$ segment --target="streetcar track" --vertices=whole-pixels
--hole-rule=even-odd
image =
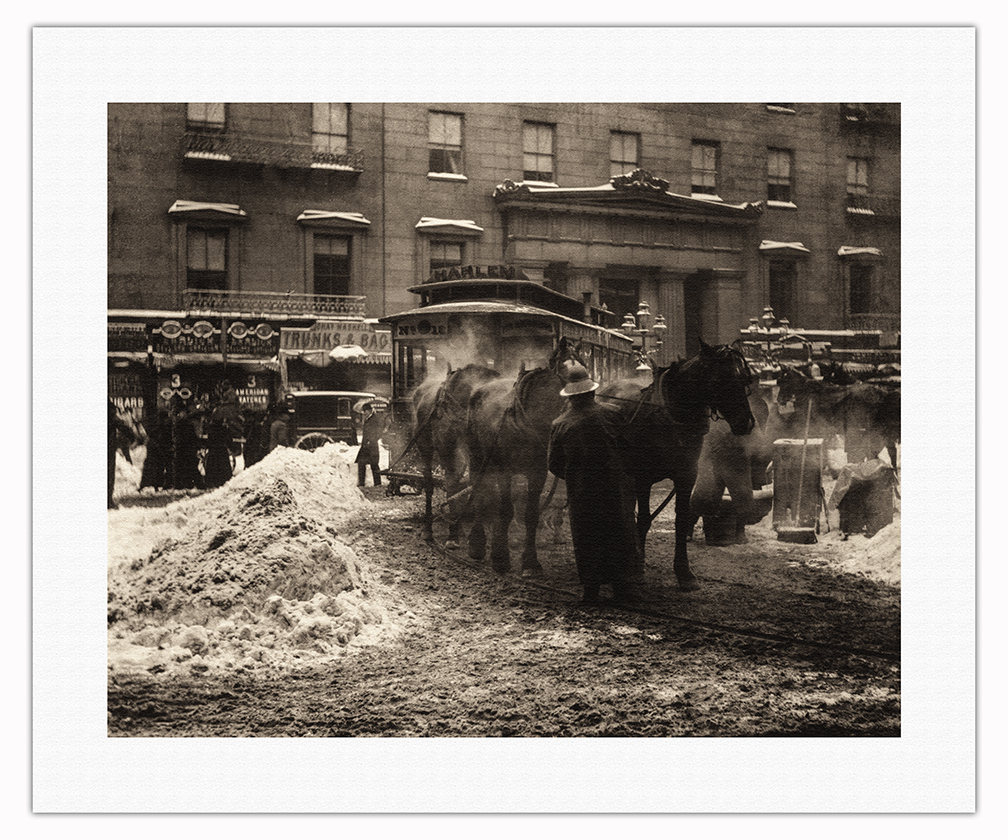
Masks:
[[[807,647],[852,656],[859,656],[899,663],[901,659],[901,652],[884,649],[876,649],[819,641],[692,618],[675,613],[638,604],[603,605],[592,610],[612,610],[618,612],[628,612],[659,621],[665,621],[743,637],[775,642],[792,646]],[[576,598],[577,594],[568,589],[560,588],[528,578],[523,577],[515,580],[515,584],[544,591],[563,598]],[[435,541],[431,546],[443,557],[454,563],[477,571],[483,568],[482,564],[459,556]],[[753,588],[738,581],[737,586]]]

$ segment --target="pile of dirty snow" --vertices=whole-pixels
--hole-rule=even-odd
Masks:
[[[394,637],[396,608],[370,578],[368,568],[340,536],[349,520],[371,505],[356,485],[355,451],[343,444],[329,444],[313,452],[281,446],[213,492],[171,503],[162,509],[126,508],[109,512],[108,620],[110,672],[143,670],[152,673],[200,673],[213,669],[248,669],[313,662],[339,656],[347,649]]]

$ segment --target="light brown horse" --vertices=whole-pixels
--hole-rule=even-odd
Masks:
[[[469,534],[468,556],[481,561],[485,556],[489,530],[492,568],[501,574],[511,570],[507,533],[514,515],[513,484],[517,475],[525,478],[524,524],[525,540],[521,561],[522,574],[535,575],[542,571],[535,547],[540,515],[540,499],[547,477],[547,457],[551,423],[565,409],[567,400],[559,394],[565,383],[560,373],[566,360],[580,360],[574,348],[562,339],[545,366],[521,373],[514,383],[499,380],[486,383],[475,389],[470,400],[466,439],[471,458],[472,504],[474,522]]]
[[[499,379],[501,375],[493,369],[473,364],[453,370],[450,367],[444,381],[427,380],[417,387],[412,395],[415,417],[414,443],[422,461],[425,493],[425,510],[422,535],[427,542],[433,542],[433,522],[432,499],[434,487],[433,470],[436,460],[444,471],[445,491],[450,501],[448,545],[458,544],[462,502],[458,497],[466,482],[466,474],[469,468],[469,454],[466,446],[465,433],[469,400],[472,393],[479,385]]]

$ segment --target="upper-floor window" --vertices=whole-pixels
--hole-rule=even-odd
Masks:
[[[316,233],[313,237],[313,255],[314,293],[320,295],[349,295],[351,270],[350,266],[351,250],[351,238],[346,236],[321,235]]]
[[[780,261],[774,260],[769,263],[768,277],[769,281],[769,303],[778,319],[786,318],[791,322],[794,318],[794,309],[797,281],[797,263],[793,261]]]
[[[463,149],[462,134],[462,116],[458,114],[439,112],[429,112],[428,119],[429,172],[461,175],[463,171],[462,153]]]
[[[692,145],[692,193],[717,195],[719,144],[701,141],[694,141]]]
[[[312,139],[313,151],[328,154],[342,155],[347,153],[349,144],[349,106],[344,103],[312,103]]]
[[[846,178],[847,182],[846,190],[848,195],[854,195],[863,196],[868,194],[868,159],[848,157],[847,160],[847,174]]]
[[[866,313],[871,312],[871,290],[874,267],[867,263],[855,263],[850,266],[849,273],[849,309],[852,314]]]
[[[187,287],[191,289],[216,290],[225,290],[227,286],[228,228],[204,228],[188,226],[186,231],[187,247]]]
[[[792,202],[791,152],[787,150],[770,148],[768,152],[768,189],[767,196],[769,201]]]
[[[640,152],[640,139],[638,134],[625,132],[613,131],[610,136],[610,178],[633,172],[639,166]]]
[[[226,112],[225,103],[187,103],[187,127],[194,129],[207,129],[220,130],[225,127]]]
[[[531,181],[550,182],[554,181],[554,126],[547,124],[527,122],[523,124],[523,179]]]
[[[461,266],[463,262],[463,243],[458,241],[432,240],[430,244],[429,270],[428,276],[439,269]]]

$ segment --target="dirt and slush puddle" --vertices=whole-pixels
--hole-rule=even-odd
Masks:
[[[898,568],[895,582],[859,571],[850,558],[869,555],[864,535],[840,543],[833,532],[811,546],[777,542],[768,521],[750,527],[748,545],[707,547],[700,532],[690,545],[691,561],[703,587],[696,593],[679,593],[670,568],[674,535],[669,514],[658,518],[649,537],[645,597],[636,609],[576,607],[579,590],[565,521],[548,515],[538,542],[545,575],[533,581],[493,574],[488,562],[471,561],[463,549],[444,550],[444,526],[436,527],[437,547],[419,540],[421,499],[390,496],[368,487],[366,504],[340,528],[343,540],[369,570],[358,594],[380,606],[382,632],[369,644],[351,644],[334,656],[301,655],[232,663],[227,668],[109,669],[107,733],[111,736],[224,737],[336,737],[847,736],[900,736],[900,594]],[[512,525],[512,539],[517,546],[521,526]],[[658,486],[654,508],[668,489]]]

